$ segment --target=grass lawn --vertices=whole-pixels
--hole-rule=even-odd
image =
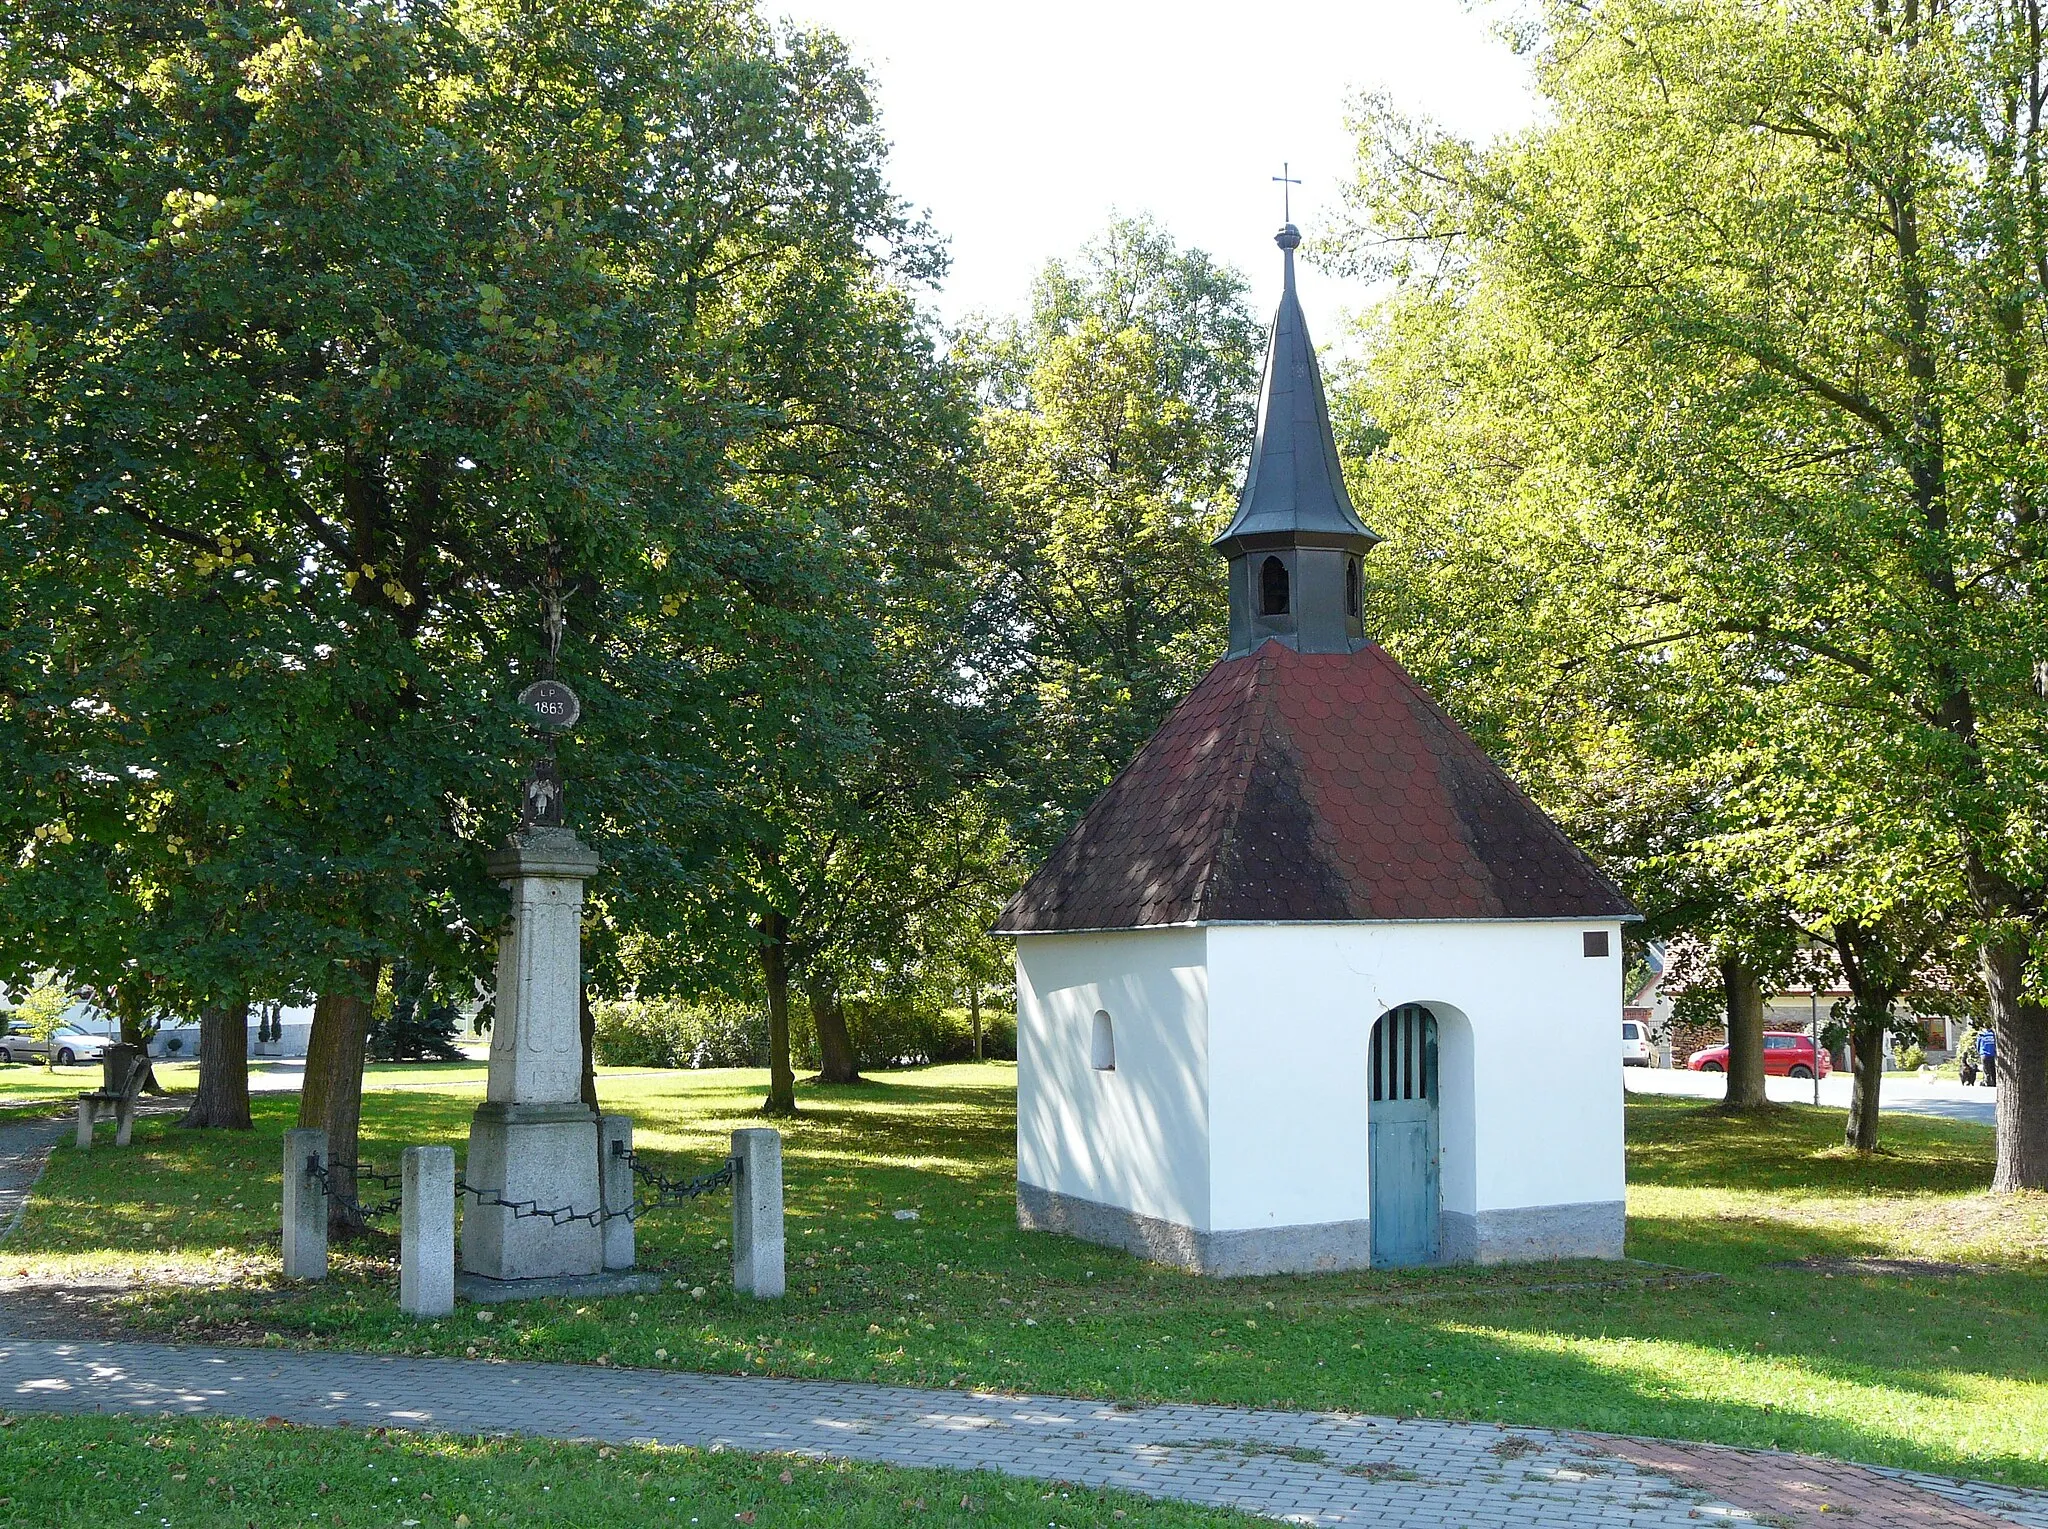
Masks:
[[[985,1474],[899,1469],[664,1447],[618,1447],[417,1435],[374,1429],[296,1427],[242,1423],[24,1416],[6,1420],[0,1446],[10,1467],[0,1485],[0,1525],[37,1526],[137,1521],[183,1529],[290,1523],[336,1529],[370,1525],[460,1529],[518,1525],[663,1526],[806,1523],[855,1529],[928,1518],[1038,1528],[1056,1517],[1061,1529],[1138,1525],[1170,1529],[1227,1529],[1255,1522],[1242,1514]]]
[[[69,1103],[75,1101],[77,1094],[99,1087],[103,1071],[98,1063],[69,1067],[47,1068],[39,1061],[0,1064],[0,1106],[17,1105],[29,1102],[55,1099]]]
[[[2048,1485],[2048,1311],[2040,1275],[2048,1248],[2048,1197],[1989,1198],[1990,1131],[1972,1123],[1888,1115],[1889,1156],[1861,1162],[1839,1149],[1840,1115],[1794,1107],[1733,1121],[1698,1100],[1650,1097],[1630,1100],[1630,1256],[1719,1278],[1679,1282],[1634,1265],[1579,1264],[1210,1282],[1070,1240],[1018,1232],[1013,1217],[1014,1068],[990,1064],[922,1069],[850,1089],[800,1088],[805,1117],[785,1126],[791,1296],[779,1304],[738,1303],[727,1285],[725,1198],[654,1212],[640,1221],[642,1263],[675,1276],[658,1297],[528,1305],[418,1325],[397,1316],[391,1243],[375,1239],[345,1253],[326,1288],[287,1290],[276,1284],[278,1140],[294,1101],[259,1097],[257,1133],[191,1135],[146,1119],[130,1152],[59,1150],[18,1234],[0,1252],[0,1277],[144,1283],[108,1308],[122,1329],[276,1343],[1039,1390],[1136,1400],[1175,1399],[1436,1415],[1705,1439]],[[729,1072],[614,1078],[606,1104],[636,1116],[639,1143],[671,1175],[709,1167],[761,1097],[760,1074]],[[402,1144],[462,1140],[474,1091],[373,1093],[365,1103],[365,1156],[393,1165]],[[1787,1260],[1864,1256],[1943,1258],[1975,1266],[1954,1278],[1872,1277],[1776,1267]]]

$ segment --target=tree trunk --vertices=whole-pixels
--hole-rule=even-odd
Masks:
[[[808,975],[803,984],[819,1043],[821,1058],[819,1081],[828,1084],[848,1084],[862,1082],[836,981],[827,975]]]
[[[579,992],[579,1020],[582,1060],[582,1073],[581,1092],[583,1102],[595,1111],[599,1109],[595,1072],[594,1051],[595,1021],[586,986]]]
[[[330,1187],[349,1199],[359,1199],[354,1168],[358,1154],[364,1056],[381,963],[366,960],[352,966],[363,991],[325,990],[316,999],[298,1117],[299,1126],[323,1128],[327,1133],[330,1165]],[[349,1236],[363,1230],[360,1220],[330,1200],[330,1234]]]
[[[1986,989],[1994,1037],[1998,1084],[1996,1092],[1996,1165],[1992,1187],[1995,1192],[2048,1188],[2048,1010],[2023,998],[2022,976],[2028,953],[2028,942],[2024,932],[1986,941],[1980,949],[1980,966]]]
[[[983,1060],[983,1038],[981,1008],[981,994],[978,979],[969,984],[969,997],[974,1059],[978,1062]]]
[[[1767,1106],[1763,1049],[1764,998],[1758,973],[1739,955],[1725,955],[1720,962],[1725,994],[1729,1043],[1724,1108],[1735,1110],[1759,1109]]]
[[[217,1004],[202,1010],[197,1085],[194,1100],[178,1124],[183,1128],[252,1129],[247,1064],[249,1002],[244,999],[229,1003]]]
[[[757,948],[767,994],[769,1017],[769,1088],[761,1113],[770,1116],[793,1116],[797,1113],[794,1095],[794,1076],[790,1056],[790,1038],[788,1014],[787,919],[779,913],[762,914],[756,925],[761,940]]]
[[[1881,1084],[1884,1067],[1884,1045],[1889,1016],[1881,1013],[1873,1019],[1859,1014],[1852,1020],[1853,1054],[1852,1095],[1845,1128],[1845,1142],[1850,1148],[1866,1153],[1878,1151]]]

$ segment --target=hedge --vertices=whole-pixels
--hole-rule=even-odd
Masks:
[[[603,1065],[662,1068],[714,1068],[766,1066],[766,1011],[761,1003],[734,1000],[630,999],[593,1003],[596,1061]],[[858,1064],[864,1070],[970,1060],[974,1053],[969,1011],[895,998],[845,1000],[844,1009]],[[983,1056],[992,1059],[1015,1059],[1015,1017],[1006,1011],[983,1008]],[[821,1060],[807,1007],[800,998],[792,1002],[792,1057],[798,1068],[815,1069]]]

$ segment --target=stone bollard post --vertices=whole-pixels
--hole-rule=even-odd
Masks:
[[[455,1169],[452,1146],[406,1148],[402,1157],[400,1272],[399,1306],[402,1312],[415,1317],[437,1317],[453,1312],[455,1267],[454,1215]]]
[[[731,1140],[735,1171],[733,1186],[733,1280],[735,1292],[764,1300],[781,1298],[785,1292],[785,1246],[780,1132],[763,1127],[733,1131]]]
[[[623,1115],[603,1115],[599,1119],[600,1203],[606,1216],[602,1226],[602,1267],[608,1271],[630,1270],[635,1263],[635,1224],[628,1213],[634,1202],[635,1188],[630,1153],[632,1149],[632,1119]]]
[[[319,1128],[296,1128],[285,1132],[282,1169],[283,1272],[286,1279],[317,1281],[327,1277],[328,1248],[327,1244],[328,1208],[324,1182],[308,1173],[309,1162],[327,1163],[327,1133]]]

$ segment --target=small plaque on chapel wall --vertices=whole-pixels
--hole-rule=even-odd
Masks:
[[[520,692],[517,701],[539,727],[555,731],[565,731],[575,725],[580,716],[580,700],[567,685],[555,680],[541,680],[530,685]]]

